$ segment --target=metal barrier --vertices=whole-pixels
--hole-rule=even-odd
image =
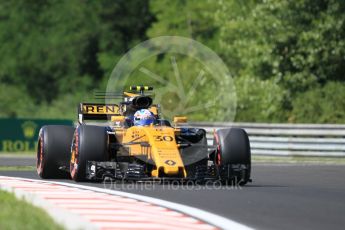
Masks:
[[[345,125],[336,125],[296,124],[270,124],[248,123],[190,123],[189,125],[193,127],[199,127],[204,128],[207,132],[207,137],[210,144],[213,144],[213,133],[215,129],[229,128],[234,127],[245,129],[249,136],[252,154],[257,155],[295,156],[318,156],[341,157],[345,157]]]

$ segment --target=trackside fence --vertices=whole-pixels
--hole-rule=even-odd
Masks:
[[[235,127],[245,129],[249,136],[252,154],[257,155],[288,156],[310,156],[345,157],[345,125],[340,125],[326,124],[322,125],[310,124],[276,124],[242,123],[209,123],[203,122],[201,123],[189,123],[193,127],[199,127],[204,128],[207,132],[207,136],[209,144],[213,144],[213,132],[218,129]]]

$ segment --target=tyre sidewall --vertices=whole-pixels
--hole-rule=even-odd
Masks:
[[[222,165],[231,164],[250,164],[251,160],[250,148],[249,139],[247,133],[243,129],[235,128],[229,129],[221,129],[216,131],[217,138],[216,142],[218,145],[218,154],[220,154],[221,163]]]

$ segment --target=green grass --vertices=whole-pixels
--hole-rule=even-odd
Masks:
[[[36,167],[34,166],[0,166],[0,171],[35,171],[36,169]]]
[[[0,190],[0,230],[19,230],[23,229],[28,230],[36,230],[40,229],[51,230],[61,230],[64,228],[57,224],[56,224],[50,216],[42,210],[30,204],[23,200],[17,200],[15,196],[11,193]]]
[[[345,164],[345,157],[315,157],[307,156],[309,157],[297,156],[257,156],[253,155],[252,158],[252,162],[255,163],[291,163],[312,164]]]
[[[36,154],[37,153],[33,151],[31,152],[4,152],[0,151],[0,156],[21,156],[25,157],[26,156],[35,156]]]

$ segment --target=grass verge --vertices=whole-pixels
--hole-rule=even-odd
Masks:
[[[345,163],[345,157],[314,157],[310,156],[306,157],[300,156],[264,156],[252,155],[252,162],[255,163],[290,163],[311,164],[335,164],[344,165]]]
[[[41,209],[34,206],[30,204],[23,200],[17,200],[15,196],[11,193],[0,190],[0,229],[7,230],[15,230],[19,229],[34,230],[40,229],[53,230],[62,230],[63,227],[55,223],[51,217]]]
[[[36,156],[36,152],[0,152],[0,157],[31,157]]]
[[[0,171],[35,171],[36,169],[36,167],[34,166],[0,166]]]

